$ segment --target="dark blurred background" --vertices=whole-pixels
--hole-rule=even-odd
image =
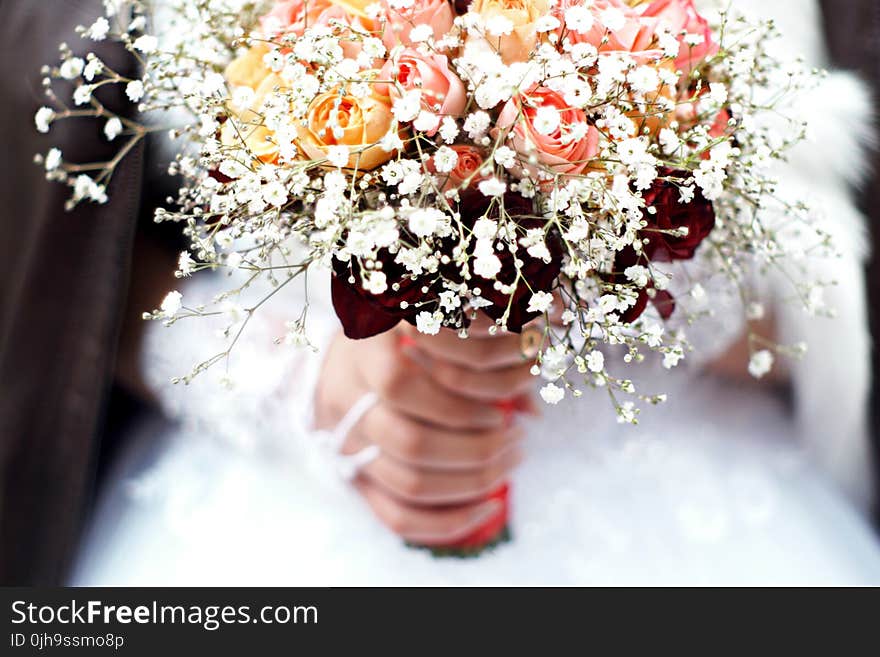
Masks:
[[[875,105],[880,96],[880,0],[822,0],[829,54],[835,66],[856,71],[873,86],[875,96]],[[868,219],[874,254],[868,268],[869,302],[869,313],[872,336],[880,335],[880,243],[880,149],[875,148],[873,155],[873,173],[861,191],[861,205]],[[880,454],[880,364],[880,351],[875,348],[872,353],[872,368],[874,379],[871,401],[871,424],[873,428],[875,459],[880,477],[880,465],[877,458]],[[876,519],[880,523],[880,513]]]

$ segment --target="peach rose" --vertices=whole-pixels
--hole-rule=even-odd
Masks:
[[[279,0],[267,14],[260,19],[263,32],[270,36],[274,36],[282,34],[302,34],[307,26],[318,24],[322,15],[329,11],[334,12],[334,17],[340,17],[347,22],[353,23],[361,19],[368,20],[365,8],[376,0]]]
[[[684,72],[688,72],[696,65],[718,52],[718,45],[714,41],[711,28],[708,23],[699,13],[691,0],[655,0],[643,10],[642,17],[656,19],[659,25],[664,25],[672,30],[679,38],[681,44],[679,54],[675,62],[677,67]],[[692,46],[686,42],[684,34],[703,36],[702,43]]]
[[[260,161],[266,163],[275,163],[279,156],[279,149],[274,133],[263,125],[263,119],[259,113],[251,109],[234,107],[231,102],[228,108],[232,117],[222,125],[221,140],[225,146],[240,146],[243,141],[251,153]],[[284,80],[263,64],[262,57],[270,48],[265,44],[258,44],[228,66],[225,73],[228,83],[232,86],[247,86],[254,90],[254,96],[250,103],[250,107],[259,107],[268,94],[284,87]]]
[[[271,37],[287,34],[301,35],[308,26],[328,26],[332,22],[350,26],[357,32],[375,34],[379,29],[379,23],[367,16],[364,9],[368,5],[374,3],[357,0],[284,0],[277,3],[270,12],[261,18],[261,26],[264,33]],[[360,42],[356,40],[342,40],[341,45],[346,57],[355,58],[361,50]]]
[[[297,144],[308,158],[318,160],[326,158],[329,147],[338,145],[349,147],[348,167],[364,171],[374,169],[392,158],[395,153],[384,150],[378,143],[394,126],[395,120],[391,111],[391,100],[374,89],[374,94],[361,99],[350,95],[342,95],[337,91],[320,94],[310,104],[305,124],[299,131]]]
[[[348,12],[340,3],[323,10],[309,25],[333,26],[340,24],[350,27],[351,31],[343,32],[342,37],[351,34],[376,34],[380,28],[380,23],[370,18]],[[358,39],[348,39],[344,38],[339,41],[345,57],[353,59],[359,55],[362,49],[362,42]]]
[[[539,163],[556,174],[579,175],[586,169],[599,150],[599,133],[595,126],[587,125],[587,118],[583,110],[570,107],[559,93],[543,87],[538,87],[529,92],[512,98],[501,111],[497,123],[499,130],[509,130],[509,137],[515,150],[525,157],[536,156]],[[571,131],[579,126],[587,126],[584,135],[573,140]],[[551,112],[538,112],[543,108],[550,108]]]
[[[287,83],[278,73],[270,72],[255,89],[255,94],[249,106],[256,108],[261,107],[268,96],[274,92],[283,92],[287,91]]]
[[[458,159],[455,167],[451,172],[439,174],[437,173],[433,158],[429,159],[425,165],[428,171],[439,176],[443,183],[443,191],[460,188],[466,181],[471,187],[484,178],[478,172],[485,162],[483,151],[473,146],[466,144],[456,144],[449,147],[457,153]]]
[[[332,0],[281,0],[274,5],[270,12],[260,19],[262,31],[269,36],[274,36],[282,34],[302,34],[306,26],[315,22],[322,12],[333,6]]]
[[[399,52],[385,64],[380,74],[381,80],[392,80],[394,83],[382,83],[376,85],[379,92],[389,96],[393,99],[399,98],[407,92],[419,89],[422,93],[422,102],[425,110],[440,116],[460,116],[467,105],[467,96],[465,86],[456,74],[450,70],[447,56],[434,53],[424,54],[414,49],[408,48]],[[432,137],[436,132],[436,128],[425,133]]]
[[[383,40],[389,50],[399,44],[407,46],[412,45],[409,36],[413,27],[420,25],[430,25],[433,29],[434,38],[438,40],[451,31],[453,26],[454,12],[448,0],[414,0],[409,7],[401,9],[393,9],[387,0],[382,0],[382,4],[385,10],[386,24]]]
[[[554,14],[562,24],[559,30],[560,36],[564,35],[573,43],[588,43],[596,47],[601,52],[612,52],[621,51],[633,53],[640,53],[648,50],[654,39],[654,29],[655,21],[645,19],[624,0],[593,0],[588,8],[592,18],[590,29],[581,32],[566,25],[565,16],[568,9],[584,6],[583,0],[560,0],[554,10]],[[608,22],[608,10],[616,10],[621,18],[620,24]]]
[[[250,48],[241,56],[232,61],[225,70],[225,77],[230,86],[244,86],[256,89],[271,71],[264,63],[264,56],[269,52],[270,48],[266,43],[258,43]]]
[[[333,4],[343,9],[351,16],[355,16],[363,18],[367,17],[367,7],[376,3],[376,0],[328,0]]]
[[[668,125],[670,118],[669,113],[660,110],[661,104],[667,104],[663,101],[674,101],[670,103],[675,107],[678,93],[677,88],[659,81],[657,88],[643,95],[649,105],[644,112],[637,109],[626,114],[635,121],[640,133],[644,127],[648,129],[650,133],[655,135],[664,127]],[[677,67],[671,59],[665,59],[655,66],[661,70],[675,74]]]
[[[498,17],[507,19],[514,26],[511,33],[497,38],[490,35],[484,35],[494,47],[496,47],[504,62],[508,64],[527,60],[538,41],[535,22],[549,12],[550,6],[549,0],[473,0],[470,6],[470,11],[479,14],[485,22]]]
[[[250,153],[262,163],[273,164],[278,161],[279,153],[279,147],[273,132],[264,125],[260,115],[250,110],[246,111],[224,122],[221,131],[221,143],[228,147],[239,147],[244,143]]]

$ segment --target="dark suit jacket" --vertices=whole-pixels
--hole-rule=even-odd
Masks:
[[[132,63],[123,49],[108,42],[84,42],[73,32],[77,24],[89,25],[101,12],[100,0],[66,0],[62,2],[3,0],[0,4],[0,59],[7,64],[0,82],[0,349],[0,584],[48,584],[61,582],[75,545],[92,490],[101,424],[114,365],[121,313],[125,302],[133,236],[140,199],[142,149],[137,149],[120,165],[109,189],[110,202],[104,206],[86,205],[68,214],[62,208],[69,190],[45,181],[32,156],[55,145],[76,161],[101,161],[110,151],[95,121],[65,122],[52,129],[50,140],[35,133],[32,115],[45,102],[40,82],[40,66],[57,60],[59,42],[66,41],[75,48],[90,48],[116,69],[131,71]],[[121,100],[111,96],[102,99],[111,104]]]

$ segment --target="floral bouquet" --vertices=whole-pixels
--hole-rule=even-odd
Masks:
[[[62,45],[60,64],[45,71],[49,102],[36,116],[37,129],[48,132],[51,122],[84,114],[102,120],[107,139],[121,141],[120,158],[150,132],[169,131],[178,145],[170,173],[182,179],[179,194],[155,219],[180,223],[192,246],[180,256],[178,277],[206,269],[244,272],[248,282],[208,304],[185,305],[176,291],[147,317],[171,324],[182,318],[209,314],[261,277],[279,290],[318,266],[332,269],[332,301],[347,337],[365,339],[407,321],[428,335],[449,327],[465,337],[477,312],[492,318],[494,331],[534,332],[534,375],[545,379],[539,394],[550,405],[594,387],[609,395],[621,422],[637,422],[637,402],[658,403],[664,395],[641,393],[618,369],[654,353],[671,369],[692,349],[685,330],[707,313],[705,281],[721,277],[740,297],[751,321],[763,314],[747,273],[785,266],[794,249],[788,233],[811,231],[803,206],[786,206],[787,226],[767,225],[760,212],[777,200],[770,166],[802,137],[803,126],[777,111],[785,94],[808,83],[810,74],[781,68],[765,47],[775,29],[720,10],[703,16],[690,0],[277,0],[172,0],[159,4],[105,0],[107,15],[80,29],[87,40],[117,39],[141,62],[142,76],[126,79],[90,53],[82,57]],[[71,204],[105,201],[116,162],[76,165],[54,148],[38,159],[51,179],[72,187]],[[145,121],[113,114],[99,100],[100,88],[120,84]],[[764,375],[778,352],[797,352],[750,333],[752,374]],[[260,303],[246,309],[224,352],[195,366],[184,382],[226,358]],[[308,307],[292,308],[287,342],[308,346]],[[506,516],[453,548],[478,548],[496,540],[505,530]],[[817,284],[793,274],[793,288],[806,300]],[[71,105],[55,90],[57,80],[74,81]],[[826,237],[814,230],[811,248],[829,248]],[[605,355],[616,348],[624,354],[612,369]],[[171,27],[153,33],[157,14]]]

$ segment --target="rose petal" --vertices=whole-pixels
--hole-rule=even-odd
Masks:
[[[400,322],[401,318],[385,312],[374,304],[369,303],[362,295],[357,293],[349,283],[338,276],[334,274],[331,279],[331,292],[334,309],[342,324],[345,335],[351,339],[363,339],[375,336],[391,329]]]

